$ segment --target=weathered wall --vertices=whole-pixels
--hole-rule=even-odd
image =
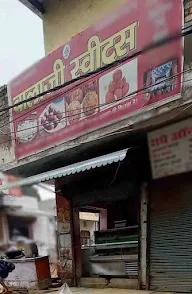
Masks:
[[[8,111],[0,114],[0,166],[1,166],[10,162],[14,160],[14,151],[12,143],[12,134],[10,129],[9,118],[9,113]],[[7,87],[6,86],[2,86],[1,88],[0,86],[0,109],[1,109],[8,106],[7,89]]]
[[[110,10],[115,10],[115,8],[121,5],[127,1],[125,0],[77,0],[45,0],[44,3],[46,13],[43,16],[44,36],[45,50],[46,54],[47,54],[56,49],[63,44],[73,37],[93,24],[109,13]]]

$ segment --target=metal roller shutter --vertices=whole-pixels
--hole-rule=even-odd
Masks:
[[[160,291],[191,292],[192,292],[192,185],[187,181],[177,181],[164,185],[159,184],[152,190],[151,197],[150,224],[150,289]]]

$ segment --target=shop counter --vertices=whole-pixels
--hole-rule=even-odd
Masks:
[[[136,254],[132,255],[124,255],[104,256],[94,256],[90,257],[91,267],[91,274],[93,275],[108,276],[137,276],[138,274],[138,256],[139,255]]]
[[[99,231],[95,231],[95,243],[90,246],[83,246],[82,248],[83,272],[83,276],[89,276],[94,275],[115,277],[132,277],[136,278],[138,275],[138,226],[133,226],[103,230]]]
[[[51,286],[52,282],[51,281],[50,269],[49,264],[49,260],[48,256],[42,256],[44,257],[28,258],[23,258],[19,259],[9,260],[7,260],[15,264],[15,270],[9,274],[9,276],[5,280],[5,284],[9,287],[16,290],[42,290],[47,288]]]

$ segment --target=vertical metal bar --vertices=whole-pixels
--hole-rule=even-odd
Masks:
[[[137,260],[138,264],[138,288],[139,290],[142,289],[142,285],[141,272],[141,239],[140,241],[141,237],[141,198],[142,200],[141,193],[141,188],[140,186],[139,197],[139,205],[138,222],[138,262]]]
[[[143,183],[141,188],[141,192],[140,211],[140,239],[139,237],[140,245],[140,288],[142,289],[146,289],[147,285],[147,204],[148,200],[147,189],[147,183]]]
[[[151,227],[150,223],[151,217],[151,194],[152,188],[151,183],[152,182],[148,183],[148,196],[147,213],[147,240],[146,257],[146,270],[147,268],[146,277],[147,281],[146,282],[146,290],[149,290],[150,288],[150,241]]]

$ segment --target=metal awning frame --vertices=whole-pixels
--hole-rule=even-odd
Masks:
[[[11,188],[37,184],[41,182],[52,180],[58,178],[64,177],[86,171],[104,166],[124,160],[126,156],[127,152],[129,148],[122,150],[105,155],[84,161],[69,165],[69,166],[64,167],[60,168],[50,171],[39,174],[26,178],[20,180],[12,183],[8,183],[5,185],[0,186],[0,191],[6,190]]]

